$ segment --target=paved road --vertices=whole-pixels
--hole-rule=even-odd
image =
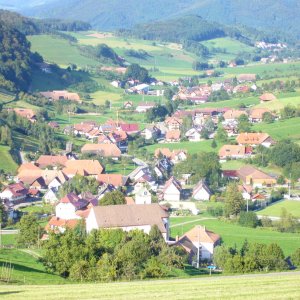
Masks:
[[[208,220],[217,219],[213,217],[203,217],[205,218],[201,218],[194,220],[188,221],[181,223],[173,225],[170,226],[170,228],[178,227],[184,225],[197,222],[199,221]]]
[[[278,221],[282,218],[274,216],[269,216],[257,215],[258,219],[263,219],[261,218],[266,217],[273,221]],[[300,219],[297,220],[300,222]]]
[[[0,231],[0,234],[3,235],[18,234],[19,232],[19,230],[15,229],[8,229],[6,230],[4,229]]]

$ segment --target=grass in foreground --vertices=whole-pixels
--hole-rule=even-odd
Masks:
[[[300,218],[300,201],[286,200],[284,200],[284,201],[277,203],[266,208],[258,212],[259,215],[271,216],[280,217],[282,210],[282,208],[284,208],[290,213],[294,216]]]
[[[281,299],[298,299],[300,294],[300,278],[298,274],[279,274],[272,275],[254,275],[242,277],[224,277],[202,278],[198,280],[185,279],[181,280],[149,281],[122,283],[96,284],[88,284],[49,286],[16,286],[2,285],[0,294],[2,299],[47,299],[51,300],[64,299],[133,299],[140,299],[138,300],[165,298],[174,300],[195,299]]]
[[[224,244],[234,247],[240,248],[247,237],[248,242],[269,243],[277,243],[283,250],[285,255],[288,256],[298,248],[299,248],[300,234],[298,233],[283,233],[262,228],[249,228],[240,226],[236,224],[216,219],[214,220],[203,220],[199,219],[201,220],[195,222],[171,228],[171,236],[174,237],[178,234],[180,236],[191,229],[196,225],[202,225],[220,235]],[[179,218],[171,218],[171,226],[177,224],[186,222],[190,220],[196,220],[198,217],[185,217],[181,223]]]

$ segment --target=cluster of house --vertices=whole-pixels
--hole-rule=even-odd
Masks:
[[[193,87],[189,87],[179,86],[179,90],[177,94],[173,98],[173,100],[191,101],[195,104],[199,104],[206,103],[212,93],[222,90],[227,92],[228,94],[245,93],[249,92],[251,90],[256,90],[257,88],[255,84],[254,84],[257,78],[255,74],[241,74],[237,76],[237,80],[238,84],[237,85],[233,83],[233,79],[226,79],[222,82],[212,83],[211,85],[207,84],[202,84],[198,86]]]

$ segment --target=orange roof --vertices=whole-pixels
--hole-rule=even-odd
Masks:
[[[201,226],[197,225],[199,226],[196,226],[192,229],[186,233],[179,239],[179,243],[183,242],[186,238],[187,239],[192,242],[197,243],[198,241],[201,243],[215,243],[219,241],[220,240],[220,236],[217,234],[213,232],[206,229],[205,227]]]
[[[120,157],[121,155],[121,150],[114,144],[86,144],[81,148],[81,152],[84,153],[91,153],[98,154],[105,157]]]
[[[58,155],[54,156],[50,155],[41,155],[37,161],[35,162],[40,166],[38,167],[44,168],[48,166],[55,166],[59,165],[64,166],[68,159],[66,156]]]
[[[34,118],[36,116],[35,112],[31,109],[18,108],[14,108],[14,112],[18,115],[25,118],[30,119]]]
[[[276,100],[276,98],[274,94],[270,93],[264,93],[264,94],[260,96],[260,100],[263,101],[271,101]]]
[[[270,137],[267,133],[242,133],[238,135],[236,139],[239,144],[259,145],[261,144]]]
[[[160,152],[164,157],[171,159],[174,159],[179,153],[184,152],[186,155],[187,153],[187,151],[185,150],[179,150],[181,149],[176,150],[172,150],[172,151],[168,148],[159,148],[155,149],[155,154],[154,154],[156,158],[159,157]]]
[[[18,169],[18,173],[24,172],[26,171],[28,172],[36,170],[40,170],[41,169],[34,164],[32,163],[23,163]]]
[[[109,184],[110,184],[116,187],[120,186],[124,186],[124,182],[123,177],[121,174],[100,174],[99,176],[98,174],[97,180],[102,183]]]
[[[85,175],[83,174],[90,175],[98,175],[102,173],[103,172],[103,168],[99,161],[95,160],[68,160],[65,165],[66,165],[66,168],[62,169],[65,174],[80,174]]]
[[[179,130],[169,130],[171,131],[167,131],[166,134],[166,140],[179,140],[180,138],[181,133],[180,132]]]
[[[242,115],[246,115],[248,114],[244,111],[238,110],[229,110],[225,112],[223,116],[225,120],[228,119],[237,119]]]
[[[265,180],[263,179],[270,180],[274,180],[275,183],[277,181],[272,177],[265,173],[249,165],[239,168],[241,169],[237,171],[238,177],[240,177],[244,182],[246,181],[246,177],[251,177],[254,181],[255,179],[260,180]]]
[[[46,231],[53,230],[55,230],[55,227],[70,228],[75,228],[78,223],[79,220],[75,219],[67,220],[61,219],[55,216],[53,216],[49,221],[45,228]]]
[[[263,108],[254,108],[256,109],[251,109],[250,112],[250,118],[255,119],[261,119],[263,118],[263,114],[267,112],[271,113],[270,110]]]
[[[169,125],[170,124],[175,124],[173,123],[180,125],[183,123],[183,120],[179,118],[175,117],[167,117],[165,121],[165,123]]]
[[[219,157],[223,157],[240,156],[244,156],[246,153],[246,148],[245,146],[235,145],[223,145],[219,151]]]

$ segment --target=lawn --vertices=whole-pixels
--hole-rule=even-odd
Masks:
[[[14,173],[16,170],[18,166],[16,162],[13,159],[10,153],[10,147],[8,146],[0,145],[0,169],[4,170],[5,172]]]
[[[38,261],[36,253],[32,250],[7,249],[0,249],[0,266],[5,263],[11,263],[13,267],[12,277],[12,281],[17,283],[38,284],[57,284],[64,283],[66,280],[57,275],[54,275],[47,272],[46,271],[42,263]],[[2,291],[2,285],[0,289]]]
[[[264,209],[258,212],[259,215],[271,216],[280,217],[281,215],[282,209],[284,208],[290,213],[294,216],[300,218],[300,201],[286,200],[283,201],[272,205],[271,205]]]
[[[106,164],[105,167],[105,173],[116,174],[128,175],[129,174],[134,170],[135,170],[137,166],[132,162],[123,164],[122,162],[116,162],[112,164]]]
[[[236,224],[216,219],[214,220],[198,220],[200,221],[188,224],[184,224],[173,228],[171,227],[171,236],[174,237],[190,230],[196,225],[201,225],[206,226],[206,228],[213,231],[221,236],[223,242],[227,245],[232,247],[236,246],[240,248],[247,237],[248,242],[271,243],[278,243],[282,248],[286,256],[290,255],[294,251],[299,248],[300,234],[298,233],[283,233],[262,228],[258,228],[254,229],[252,228],[242,227]],[[171,218],[171,226],[176,224],[180,224],[180,218]],[[182,223],[189,221],[197,220],[197,217],[185,217]]]
[[[31,204],[33,205],[29,206],[19,209],[23,212],[39,214],[53,213],[54,212],[54,208],[53,206],[48,204],[49,205],[41,204]]]
[[[16,239],[17,235],[15,234],[2,234],[1,237],[1,242],[2,246],[15,245],[16,243]]]
[[[172,150],[176,149],[180,149],[187,150],[189,154],[192,154],[202,152],[218,152],[218,151],[222,145],[222,144],[218,143],[216,148],[211,148],[212,140],[203,140],[205,141],[195,142],[188,142],[190,141],[175,143],[161,143],[148,146],[145,147],[149,153],[154,153],[155,149],[160,148],[168,148]]]
[[[300,136],[300,118],[298,117],[299,118],[294,118],[282,120],[269,124],[263,123],[258,124],[253,126],[254,131],[259,131],[268,133],[270,136],[276,140],[287,139],[295,140],[299,140]]]
[[[201,299],[216,299],[220,300],[225,299],[245,300],[250,299],[295,299],[299,298],[300,292],[300,275],[292,273],[277,274],[272,276],[265,274],[234,277],[209,277],[198,279],[165,280],[149,281],[94,284],[62,285],[52,285],[34,286],[24,285],[20,286],[16,285],[1,285],[1,299],[45,299],[49,300],[66,299],[97,299],[106,300],[111,299],[122,300],[129,299],[133,300],[158,299],[165,298],[174,300]]]
[[[38,35],[34,36],[29,36],[28,38],[31,43],[32,52],[33,50],[41,54],[47,62],[54,63],[58,64],[59,66],[66,67],[71,64],[75,64],[80,67],[93,66],[101,65],[100,63],[90,58],[83,56],[75,45],[70,44],[69,42],[61,38],[55,36],[47,35]]]

